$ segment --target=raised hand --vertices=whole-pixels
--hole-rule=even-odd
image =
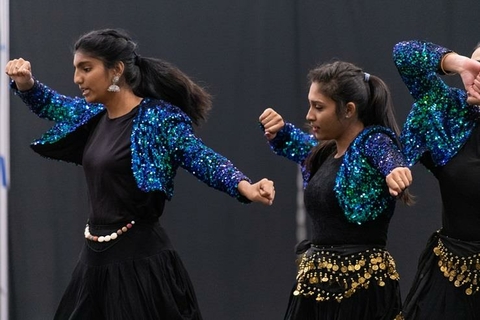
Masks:
[[[264,129],[265,137],[269,140],[273,139],[280,130],[284,127],[285,123],[281,115],[271,108],[268,108],[260,115],[259,120],[262,125],[263,125]]]
[[[30,62],[21,58],[13,59],[9,61],[6,65],[5,69],[5,73],[15,82],[17,87],[20,91],[24,91],[28,90],[32,87],[34,83],[31,66]]]
[[[275,190],[274,185],[272,181],[265,178],[251,185],[247,180],[242,180],[238,185],[238,189],[241,195],[242,195],[248,199],[253,202],[257,202],[268,205],[272,205],[275,195]]]
[[[406,167],[397,167],[390,172],[386,177],[386,181],[389,191],[392,196],[397,196],[401,194],[405,189],[411,185],[412,181],[412,175],[410,169]]]

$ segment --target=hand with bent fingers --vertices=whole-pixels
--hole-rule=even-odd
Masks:
[[[30,62],[21,58],[13,59],[9,61],[6,65],[5,69],[5,73],[16,83],[17,88],[21,91],[25,91],[30,89],[34,86],[34,81],[32,75],[31,66]]]
[[[264,129],[265,136],[268,140],[272,140],[276,135],[285,125],[285,123],[281,115],[271,108],[268,108],[260,115],[259,120],[262,125],[263,125]]]
[[[265,178],[251,185],[247,180],[242,180],[238,185],[238,189],[241,195],[242,195],[248,199],[253,202],[257,202],[268,205],[272,205],[275,195],[275,190],[274,185],[272,181]]]
[[[472,90],[479,96],[475,96],[480,99],[480,72],[474,80],[472,88]],[[470,95],[473,95],[471,94],[473,93],[469,92]]]
[[[397,167],[390,172],[386,177],[386,181],[389,191],[392,196],[399,196],[405,189],[411,185],[412,181],[412,175],[410,169],[406,167]]]
[[[475,98],[480,99],[480,90],[479,92],[480,87],[478,81],[478,76],[480,73],[480,64],[478,61],[471,59],[467,58],[462,60],[463,61],[461,71],[458,71],[465,89],[470,96]]]

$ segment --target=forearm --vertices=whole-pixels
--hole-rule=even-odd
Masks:
[[[394,140],[389,136],[384,133],[376,133],[367,138],[365,145],[365,152],[370,162],[381,172],[383,176],[387,176],[392,170],[398,167],[407,167],[407,163],[402,153]]]
[[[24,92],[30,90],[34,86],[35,82],[36,81],[32,78],[31,78],[26,82],[15,82],[14,80],[15,86],[20,92]]]
[[[207,185],[219,191],[226,193],[242,202],[249,202],[240,191],[239,185],[243,185],[243,181],[251,183],[250,179],[234,166],[232,162],[203,143],[203,141],[194,135],[192,126],[188,119],[179,114],[172,114],[171,117],[161,124],[162,132],[165,136],[161,137],[160,140],[167,141],[169,145],[168,149],[175,150],[175,160],[183,168]]]
[[[439,76],[441,72],[441,59],[452,50],[427,42],[414,40],[401,42],[395,45],[393,51],[393,57],[395,64],[402,79],[405,84],[416,101],[431,90],[432,87],[442,86],[443,82]]]
[[[276,137],[269,141],[270,147],[276,154],[287,158],[301,165],[311,150],[318,142],[314,137],[306,133],[289,123],[286,123],[284,128],[278,132]]]
[[[12,81],[10,85],[15,94],[29,107],[32,112],[42,118],[57,122],[64,121],[77,117],[88,109],[92,110],[97,108],[97,106],[92,105],[88,107],[84,99],[78,98],[74,98],[62,95],[36,80],[35,80],[31,87],[25,90],[21,90],[28,87],[25,83],[22,88],[19,88],[17,83]]]
[[[184,160],[182,167],[198,178],[198,179],[216,190],[226,193],[242,202],[250,202],[244,198],[245,193],[243,191],[246,183],[250,184],[251,180],[237,168],[233,164],[230,160],[197,141],[197,143],[190,143],[188,154],[183,155]],[[189,152],[194,151],[193,154]]]
[[[470,62],[470,58],[460,55],[454,52],[447,52],[443,57],[440,64],[440,69],[446,74],[455,74],[455,73],[459,74],[466,70],[465,65],[469,60]]]

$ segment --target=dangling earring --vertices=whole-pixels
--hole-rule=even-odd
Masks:
[[[108,87],[107,91],[110,92],[118,92],[120,91],[120,87],[117,84],[119,80],[119,76],[115,75],[112,80],[112,84]]]

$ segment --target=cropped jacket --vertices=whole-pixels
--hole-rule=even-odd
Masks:
[[[467,94],[465,90],[448,86],[440,77],[444,74],[440,67],[443,56],[452,50],[428,42],[414,40],[401,42],[395,45],[393,51],[393,58],[399,73],[415,101],[405,123],[400,137],[406,159],[410,166],[419,161],[428,152],[435,166],[443,166],[455,156],[465,143],[478,123],[479,107],[467,104]]]
[[[394,168],[406,166],[406,163],[396,142],[396,136],[391,130],[380,126],[368,126],[352,142],[344,155],[340,169],[337,173],[334,188],[337,199],[348,221],[359,224],[372,220],[382,214],[393,215],[396,198],[390,195],[385,178]],[[304,184],[305,187],[310,179],[310,174],[305,165],[305,161],[318,142],[312,135],[307,134],[290,123],[286,124],[269,143],[272,150],[277,154],[285,157],[301,165]]]
[[[169,200],[173,196],[175,175],[178,167],[182,167],[208,185],[226,193],[242,202],[250,201],[239,194],[237,187],[241,180],[251,181],[231,163],[228,159],[209,148],[194,133],[191,119],[181,109],[162,100],[144,98],[138,107],[139,109],[133,121],[131,137],[131,169],[139,189],[146,192],[153,191],[162,191]],[[29,91],[18,91],[13,81],[10,87],[35,114],[44,119],[55,121],[53,126],[30,146],[36,152],[45,157],[81,165],[84,148],[90,133],[95,127],[98,120],[106,111],[104,105],[87,103],[84,98],[63,96],[37,80]]]

